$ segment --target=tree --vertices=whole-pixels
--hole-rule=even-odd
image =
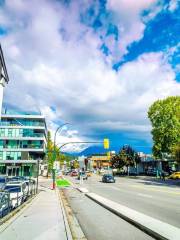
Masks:
[[[55,146],[55,154],[54,151],[54,144],[51,138],[51,134],[49,130],[48,132],[47,137],[47,153],[46,157],[47,155],[48,165],[48,172],[51,172],[53,168],[53,164],[55,160],[60,162],[61,167],[64,163],[65,160],[67,164],[67,166],[70,166],[70,162],[73,158],[74,160],[74,156],[69,156],[65,154],[61,153],[58,146]]]
[[[172,97],[169,97],[163,100],[159,100],[153,103],[148,112],[148,116],[151,122],[152,126],[152,131],[151,131],[153,138],[153,153],[156,158],[162,158],[163,154],[163,153],[172,154],[173,150],[174,147],[180,143],[180,97],[176,96]]]
[[[175,160],[179,163],[180,163],[180,142],[178,145],[174,146],[173,151],[173,156]]]
[[[113,157],[111,161],[113,167],[116,168],[122,168],[123,166],[127,166],[128,169],[130,165],[131,166],[135,166],[138,163],[140,162],[140,158],[138,154],[131,146],[126,145],[121,148],[123,149],[120,149],[119,153],[114,156]]]
[[[47,138],[47,153],[48,167],[48,172],[50,172],[52,170],[53,166],[53,143],[51,139],[51,135],[50,131],[48,131]]]
[[[118,154],[117,154],[113,156],[111,160],[112,166],[114,168],[118,168],[119,169],[123,167],[124,165],[125,167],[125,162],[122,157]]]

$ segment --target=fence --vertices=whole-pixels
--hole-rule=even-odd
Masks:
[[[29,179],[30,180],[22,181],[14,181],[6,182],[5,186],[3,188],[0,192],[0,218],[4,217],[6,215],[13,210],[21,205],[26,201],[31,198],[37,193],[37,183],[35,180]]]

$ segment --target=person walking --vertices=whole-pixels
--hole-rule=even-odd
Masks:
[[[162,180],[165,181],[165,173],[166,172],[162,171],[161,176],[162,176]]]

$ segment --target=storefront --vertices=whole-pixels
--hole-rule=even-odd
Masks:
[[[18,161],[15,163],[11,161],[6,161],[6,165],[4,162],[0,162],[0,175],[15,176],[25,176],[36,177],[37,173],[37,161],[34,161],[28,160],[26,161]]]

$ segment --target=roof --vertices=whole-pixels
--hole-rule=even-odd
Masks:
[[[1,75],[0,78],[3,78],[7,84],[9,81],[9,79],[6,66],[3,53],[1,45],[0,46],[0,69],[1,73],[0,71]]]

